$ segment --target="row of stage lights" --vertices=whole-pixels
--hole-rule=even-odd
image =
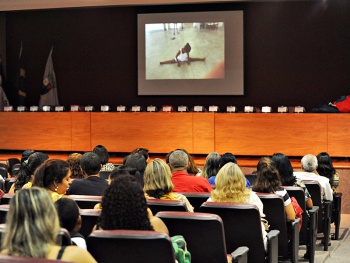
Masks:
[[[187,106],[179,105],[176,109],[170,105],[164,105],[158,110],[157,106],[150,105],[145,108],[137,105],[133,106],[128,110],[126,106],[120,105],[116,107],[115,112],[190,112],[221,112],[218,106],[213,105],[208,107],[208,110],[203,106],[194,106],[190,111]],[[25,106],[17,106],[15,110],[13,106],[5,106],[4,109],[5,112],[14,112],[12,111],[21,112],[63,112],[67,111],[64,106],[56,106],[42,106],[40,109],[39,106],[30,106],[29,109]],[[254,106],[245,106],[243,112],[246,113],[272,113],[273,111],[270,106],[263,106],[261,109]],[[276,109],[278,113],[286,113],[290,112],[297,113],[301,113],[305,112],[305,108],[301,106],[290,107],[284,106],[280,106]],[[93,112],[97,110],[92,106],[87,106],[71,105],[68,111],[73,112]],[[239,112],[236,106],[227,106],[224,112],[231,113],[237,113]],[[100,108],[100,112],[111,112],[113,111],[110,106],[106,105],[102,105]]]

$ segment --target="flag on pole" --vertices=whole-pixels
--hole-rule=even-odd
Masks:
[[[25,106],[26,96],[26,85],[25,74],[25,70],[23,58],[22,54],[23,46],[21,42],[21,46],[19,56],[19,76],[18,95],[18,103],[17,105],[21,106]]]
[[[5,93],[4,89],[3,89],[5,86],[5,77],[2,62],[1,56],[0,58],[0,111],[2,111],[4,110],[4,106],[9,106],[9,102]]]
[[[43,78],[43,84],[41,90],[40,95],[39,107],[41,108],[46,105],[51,106],[59,105],[57,91],[57,87],[56,78],[53,65],[52,58],[53,47],[52,47],[48,57],[47,61]]]

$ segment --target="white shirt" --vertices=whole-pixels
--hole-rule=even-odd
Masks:
[[[321,186],[322,193],[321,193],[324,200],[327,200],[332,201],[333,199],[333,192],[330,185],[329,180],[329,179],[323,176],[318,175],[312,172],[294,172],[294,175],[298,178],[302,180],[313,180],[318,181]]]

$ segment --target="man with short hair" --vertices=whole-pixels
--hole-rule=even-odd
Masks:
[[[321,186],[322,194],[322,198],[325,200],[333,201],[333,192],[330,185],[329,180],[328,178],[319,175],[316,170],[318,166],[318,164],[317,157],[311,154],[306,154],[301,160],[301,164],[303,171],[301,172],[294,172],[294,175],[298,178],[302,180],[313,180],[318,181]]]
[[[84,179],[77,179],[73,180],[67,193],[69,195],[87,195],[102,196],[104,192],[108,185],[107,180],[100,178],[99,173],[101,168],[101,164],[100,157],[96,154],[92,152],[87,152],[81,157],[80,162],[81,167],[84,172],[88,177]]]
[[[170,154],[169,159],[169,163],[172,173],[172,182],[174,186],[173,192],[211,192],[212,188],[207,179],[202,177],[196,176],[190,176],[187,171],[187,168],[190,164],[188,156],[184,151],[180,150],[176,150]]]

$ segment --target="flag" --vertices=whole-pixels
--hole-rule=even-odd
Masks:
[[[2,111],[4,110],[4,106],[9,106],[9,102],[5,93],[4,89],[3,89],[5,86],[5,77],[4,73],[3,68],[1,57],[0,58],[0,111]]]
[[[53,46],[48,57],[47,61],[43,78],[43,84],[40,93],[40,98],[39,105],[40,109],[41,107],[46,105],[51,106],[59,105],[57,91],[57,87],[56,78],[53,66],[52,58]]]
[[[22,53],[23,47],[21,42],[21,45],[19,57],[19,75],[18,94],[18,101],[17,105],[21,106],[25,106],[26,96],[26,85],[25,74],[25,70],[23,58]]]

